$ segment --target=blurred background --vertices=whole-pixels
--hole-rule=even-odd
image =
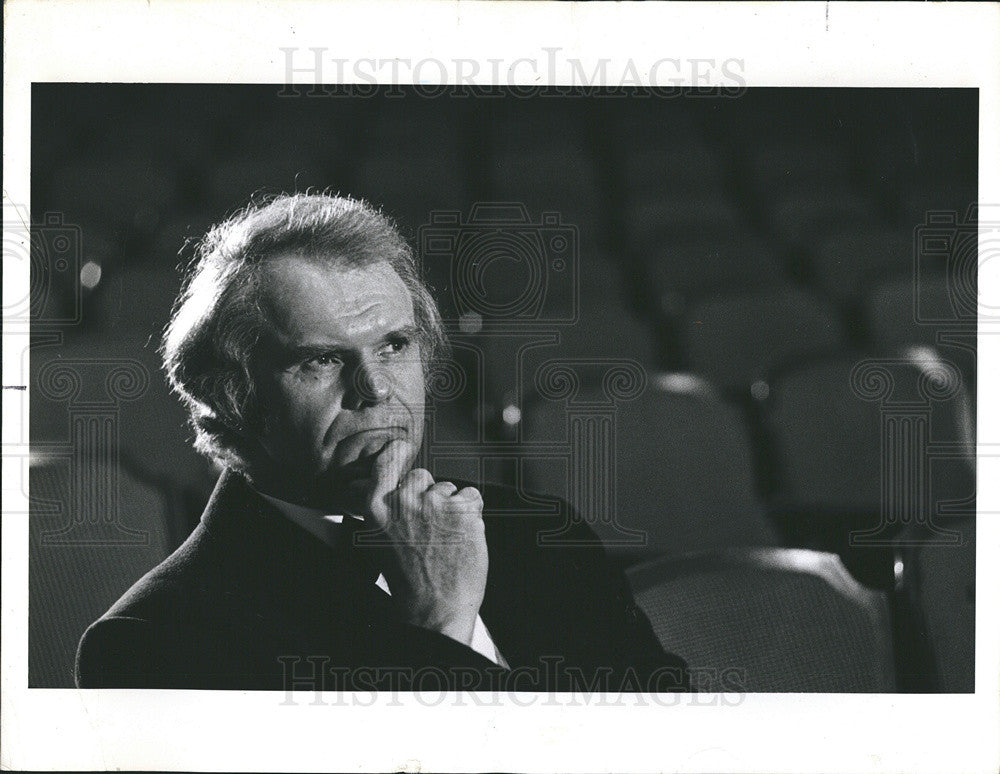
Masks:
[[[165,386],[155,353],[194,240],[255,195],[319,188],[367,198],[395,218],[418,252],[452,334],[454,359],[435,376],[424,463],[437,475],[517,485],[528,509],[551,509],[553,495],[568,499],[605,539],[613,559],[629,569],[659,558],[746,547],[808,548],[837,555],[855,583],[879,595],[891,613],[893,690],[972,690],[973,681],[976,334],[978,99],[975,90],[751,89],[736,97],[680,90],[478,95],[454,89],[433,98],[401,87],[334,96],[279,96],[279,86],[34,84],[32,114],[33,319],[31,417],[30,684],[37,687],[70,687],[74,649],[83,629],[182,540],[197,522],[218,471],[194,453],[184,411]]]

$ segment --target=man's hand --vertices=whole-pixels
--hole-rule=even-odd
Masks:
[[[413,445],[401,439],[389,443],[376,458],[367,495],[367,514],[372,526],[382,532],[391,544],[386,552],[383,571],[403,619],[409,623],[442,633],[467,645],[471,644],[473,629],[483,599],[488,569],[488,558],[482,514],[483,500],[477,488],[469,487],[460,490],[451,482],[435,482],[429,471],[419,468],[404,472],[413,455]]]

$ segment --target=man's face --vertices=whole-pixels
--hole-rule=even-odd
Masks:
[[[368,477],[372,460],[391,439],[406,438],[417,450],[422,436],[425,398],[423,369],[412,300],[401,279],[386,261],[354,268],[289,254],[269,261],[262,282],[262,305],[270,324],[254,374],[264,415],[264,427],[260,440],[274,469],[252,473],[277,495],[321,507],[336,505],[350,481]]]

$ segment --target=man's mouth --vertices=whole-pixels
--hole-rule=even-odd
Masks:
[[[336,468],[346,473],[367,475],[376,456],[390,441],[407,437],[407,429],[398,425],[390,427],[374,428],[357,432],[346,437],[337,444],[334,454],[334,464]]]

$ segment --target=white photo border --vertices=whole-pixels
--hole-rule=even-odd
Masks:
[[[1000,532],[996,519],[979,519],[975,695],[834,695],[754,694],[743,697],[698,696],[671,704],[638,695],[598,706],[530,693],[496,703],[488,697],[358,696],[338,704],[268,692],[53,690],[27,689],[28,527],[25,519],[5,516],[28,511],[24,496],[8,475],[19,476],[21,461],[9,452],[26,438],[28,390],[3,389],[3,513],[0,765],[6,769],[84,769],[280,771],[482,770],[553,771],[996,772],[1000,721],[1000,562]],[[363,61],[479,61],[480,71],[402,67],[403,83],[445,77],[492,85],[497,71],[508,85],[568,84],[608,60],[609,73],[649,80],[655,62],[706,60],[715,64],[680,74],[686,85],[731,85],[736,77],[748,86],[973,87],[980,93],[980,202],[1000,203],[1000,6],[994,4],[850,3],[697,3],[285,2],[92,0],[12,0],[5,4],[4,141],[4,203],[29,202],[31,82],[284,83],[287,50],[324,49],[324,80],[335,81],[334,59],[352,67]],[[1000,409],[987,397],[979,406],[978,502],[981,514],[1000,512],[1000,456],[988,453],[1000,440]],[[26,385],[26,331],[5,319],[3,342],[4,385]],[[981,327],[979,339],[979,396],[999,395],[1000,336]],[[26,295],[28,266],[4,263],[4,308]],[[1000,275],[984,266],[979,286],[982,299],[997,298]],[[391,76],[391,68],[370,67],[381,83]],[[294,75],[299,83],[311,83],[309,71]]]

